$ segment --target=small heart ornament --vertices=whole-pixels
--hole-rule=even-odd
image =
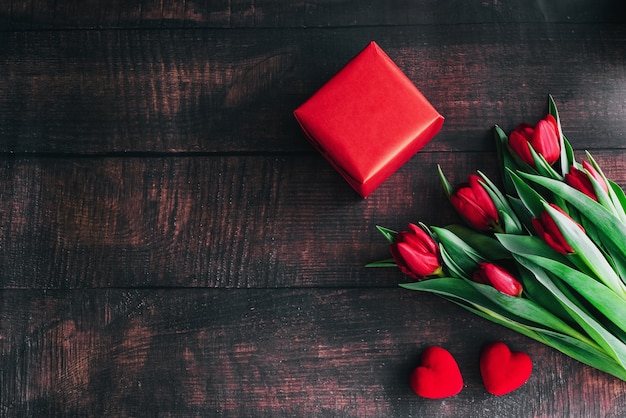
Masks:
[[[431,346],[424,351],[421,356],[421,365],[413,370],[410,377],[410,383],[411,387],[416,394],[424,398],[437,399],[453,396],[459,393],[463,387],[463,379],[457,363],[453,357],[448,351],[441,347],[435,346]]]
[[[520,352],[512,352],[507,345],[501,342],[494,342],[485,347],[481,353],[480,362],[480,368],[481,374],[485,388],[491,394],[500,396],[511,392],[522,386],[530,377],[532,370],[532,362],[530,357],[526,353]]]

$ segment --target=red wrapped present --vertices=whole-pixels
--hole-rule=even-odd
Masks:
[[[443,118],[405,75],[375,42],[371,43],[294,112],[295,117],[311,142],[363,198],[371,193],[436,135],[443,123]]]

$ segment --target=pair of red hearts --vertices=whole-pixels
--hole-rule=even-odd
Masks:
[[[532,361],[526,353],[520,352],[512,352],[507,345],[501,342],[490,343],[483,350],[480,357],[480,370],[485,388],[489,393],[500,396],[511,392],[523,385],[531,375],[532,369]],[[426,349],[421,356],[421,365],[414,369],[410,378],[410,384],[415,393],[425,398],[438,399],[453,396],[459,393],[463,387],[463,380],[457,362],[448,351],[438,346],[433,346]]]

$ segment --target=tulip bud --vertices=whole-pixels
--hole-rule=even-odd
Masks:
[[[509,136],[509,145],[514,152],[525,162],[534,167],[535,165],[529,146],[533,148],[535,152],[543,156],[546,161],[550,165],[557,161],[560,155],[560,132],[555,118],[551,115],[547,115],[544,119],[540,120],[535,127],[527,123],[523,123],[516,127],[514,131]]]
[[[569,173],[565,174],[565,179],[566,183],[596,201],[598,200],[593,185],[589,176],[590,176],[597,181],[605,192],[608,193],[608,187],[602,176],[597,172],[593,166],[585,161],[582,163],[584,171],[572,166]]]
[[[491,263],[484,262],[479,264],[478,270],[474,272],[472,279],[476,282],[490,285],[502,293],[512,296],[519,296],[522,292],[523,288],[520,282],[504,268],[497,266]]]
[[[539,237],[540,237],[553,249],[562,254],[571,254],[575,252],[568,242],[566,240],[555,222],[548,212],[544,211],[539,218],[533,218],[532,223]],[[560,208],[554,204],[550,204],[550,206],[571,219],[571,217]],[[584,231],[583,227],[577,224],[580,229]]]
[[[403,273],[417,280],[424,278],[428,276],[437,275],[442,272],[441,259],[439,248],[436,242],[424,230],[413,224],[409,224],[409,231],[402,231],[398,233],[394,242],[390,247],[391,253],[397,265]]]
[[[450,195],[450,201],[456,210],[470,225],[479,230],[484,231],[498,229],[499,225],[499,217],[497,209],[492,199],[485,189],[479,176],[473,174],[469,176],[469,183],[459,186],[455,192]]]

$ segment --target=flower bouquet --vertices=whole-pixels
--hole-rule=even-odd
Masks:
[[[577,163],[571,146],[563,134],[556,105],[550,96],[548,115],[534,126],[523,123],[508,135],[496,125],[494,131],[502,177],[502,191],[481,172],[469,175],[469,182],[453,188],[439,166],[438,171],[446,196],[468,226],[427,227],[423,224],[410,224],[406,231],[397,232],[383,227],[376,227],[389,242],[392,258],[367,265],[371,267],[395,266],[415,281],[400,285],[407,289],[433,293],[493,322],[500,324],[554,348],[579,361],[626,381],[626,195],[618,185],[607,178],[589,153],[585,162]]]

